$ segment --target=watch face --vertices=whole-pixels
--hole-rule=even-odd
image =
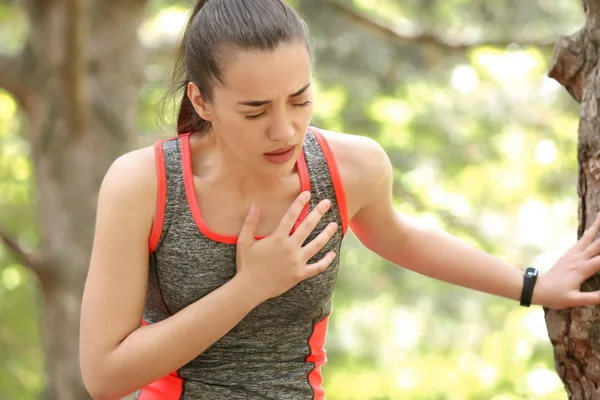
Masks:
[[[534,268],[527,268],[525,272],[525,274],[529,277],[534,277],[538,275],[538,271]]]

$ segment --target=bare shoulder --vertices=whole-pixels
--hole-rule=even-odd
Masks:
[[[153,146],[149,146],[129,152],[117,158],[110,167],[105,176],[100,190],[99,199],[99,208],[103,205],[120,209],[129,208],[131,211],[138,210],[146,215],[150,212],[153,216],[158,186],[154,150]]]
[[[392,175],[392,170],[389,158],[382,146],[374,139],[364,136],[321,130],[329,145],[335,157],[346,196],[348,207],[348,217],[350,218],[367,203],[371,201],[371,196],[381,192],[384,185],[386,190]]]
[[[330,131],[320,130],[327,140],[334,154],[338,163],[346,165],[357,166],[361,168],[369,168],[373,167],[377,168],[381,164],[385,164],[389,161],[386,152],[379,143],[370,137]]]
[[[103,182],[104,187],[113,187],[121,189],[129,188],[128,193],[147,190],[156,189],[156,173],[154,149],[152,145],[126,153],[117,158],[112,164],[107,172]]]

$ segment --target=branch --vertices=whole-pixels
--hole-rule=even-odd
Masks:
[[[571,95],[580,104],[582,100],[585,82],[589,75],[597,64],[597,56],[598,48],[597,39],[599,35],[597,32],[600,27],[600,22],[597,16],[600,12],[600,4],[596,1],[584,0],[583,5],[586,17],[586,22],[584,28],[569,36],[563,36],[559,38],[554,51],[548,76],[559,82]]]
[[[590,68],[585,51],[589,44],[586,40],[585,35],[585,31],[582,30],[572,35],[565,37],[560,37],[556,45],[552,58],[548,76],[559,82],[571,95],[577,102],[581,103],[583,92],[583,83],[589,72]]]
[[[29,268],[40,278],[42,277],[43,273],[40,263],[36,260],[38,258],[33,254],[25,252],[17,242],[9,237],[0,226],[0,242],[3,242],[5,246],[17,256],[21,261],[23,265]]]
[[[358,25],[383,36],[394,44],[401,45],[417,45],[434,47],[447,52],[463,52],[471,48],[480,46],[501,47],[503,48],[512,43],[516,43],[523,47],[532,46],[551,49],[554,48],[555,40],[539,41],[515,41],[507,40],[454,43],[429,34],[409,35],[404,34],[369,17],[356,11],[349,6],[342,4],[338,1],[334,0],[321,0],[321,2],[327,5],[339,13],[344,15]]]

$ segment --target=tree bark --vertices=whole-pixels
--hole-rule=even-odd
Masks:
[[[560,82],[577,101],[581,103],[580,122],[578,132],[578,151],[579,175],[578,194],[580,198],[578,238],[592,224],[600,208],[600,72],[598,62],[600,39],[600,2],[596,0],[583,0],[586,19],[585,25],[581,30],[569,37],[561,37],[555,49],[549,76]],[[554,348],[556,371],[563,381],[570,400],[593,400],[600,399],[600,307],[581,307],[561,311],[545,310],[546,320],[551,341]],[[582,285],[582,291],[595,291],[600,289],[600,280],[596,274]]]
[[[23,53],[19,57],[0,64],[11,77],[0,81],[0,85],[13,94],[23,108],[29,120],[28,134],[35,171],[43,238],[39,256],[35,258],[38,268],[44,271],[39,277],[44,296],[44,338],[47,357],[47,392],[43,398],[61,400],[79,400],[90,398],[82,383],[78,357],[80,304],[91,250],[98,188],[107,169],[115,158],[129,149],[136,136],[137,99],[143,80],[143,53],[136,33],[143,17],[147,0],[23,0],[32,29]]]

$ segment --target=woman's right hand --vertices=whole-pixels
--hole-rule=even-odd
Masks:
[[[289,208],[272,234],[261,240],[255,240],[255,231],[259,220],[260,212],[257,206],[253,205],[250,209],[240,233],[237,244],[237,278],[242,279],[249,285],[249,289],[254,290],[261,302],[280,295],[286,292],[300,282],[316,275],[326,269],[335,258],[335,252],[328,252],[323,258],[312,264],[308,264],[308,260],[321,250],[337,230],[337,223],[330,223],[315,239],[303,246],[305,241],[331,206],[330,200],[322,200],[303,221],[290,236],[290,232],[310,198],[310,192],[302,192]]]

